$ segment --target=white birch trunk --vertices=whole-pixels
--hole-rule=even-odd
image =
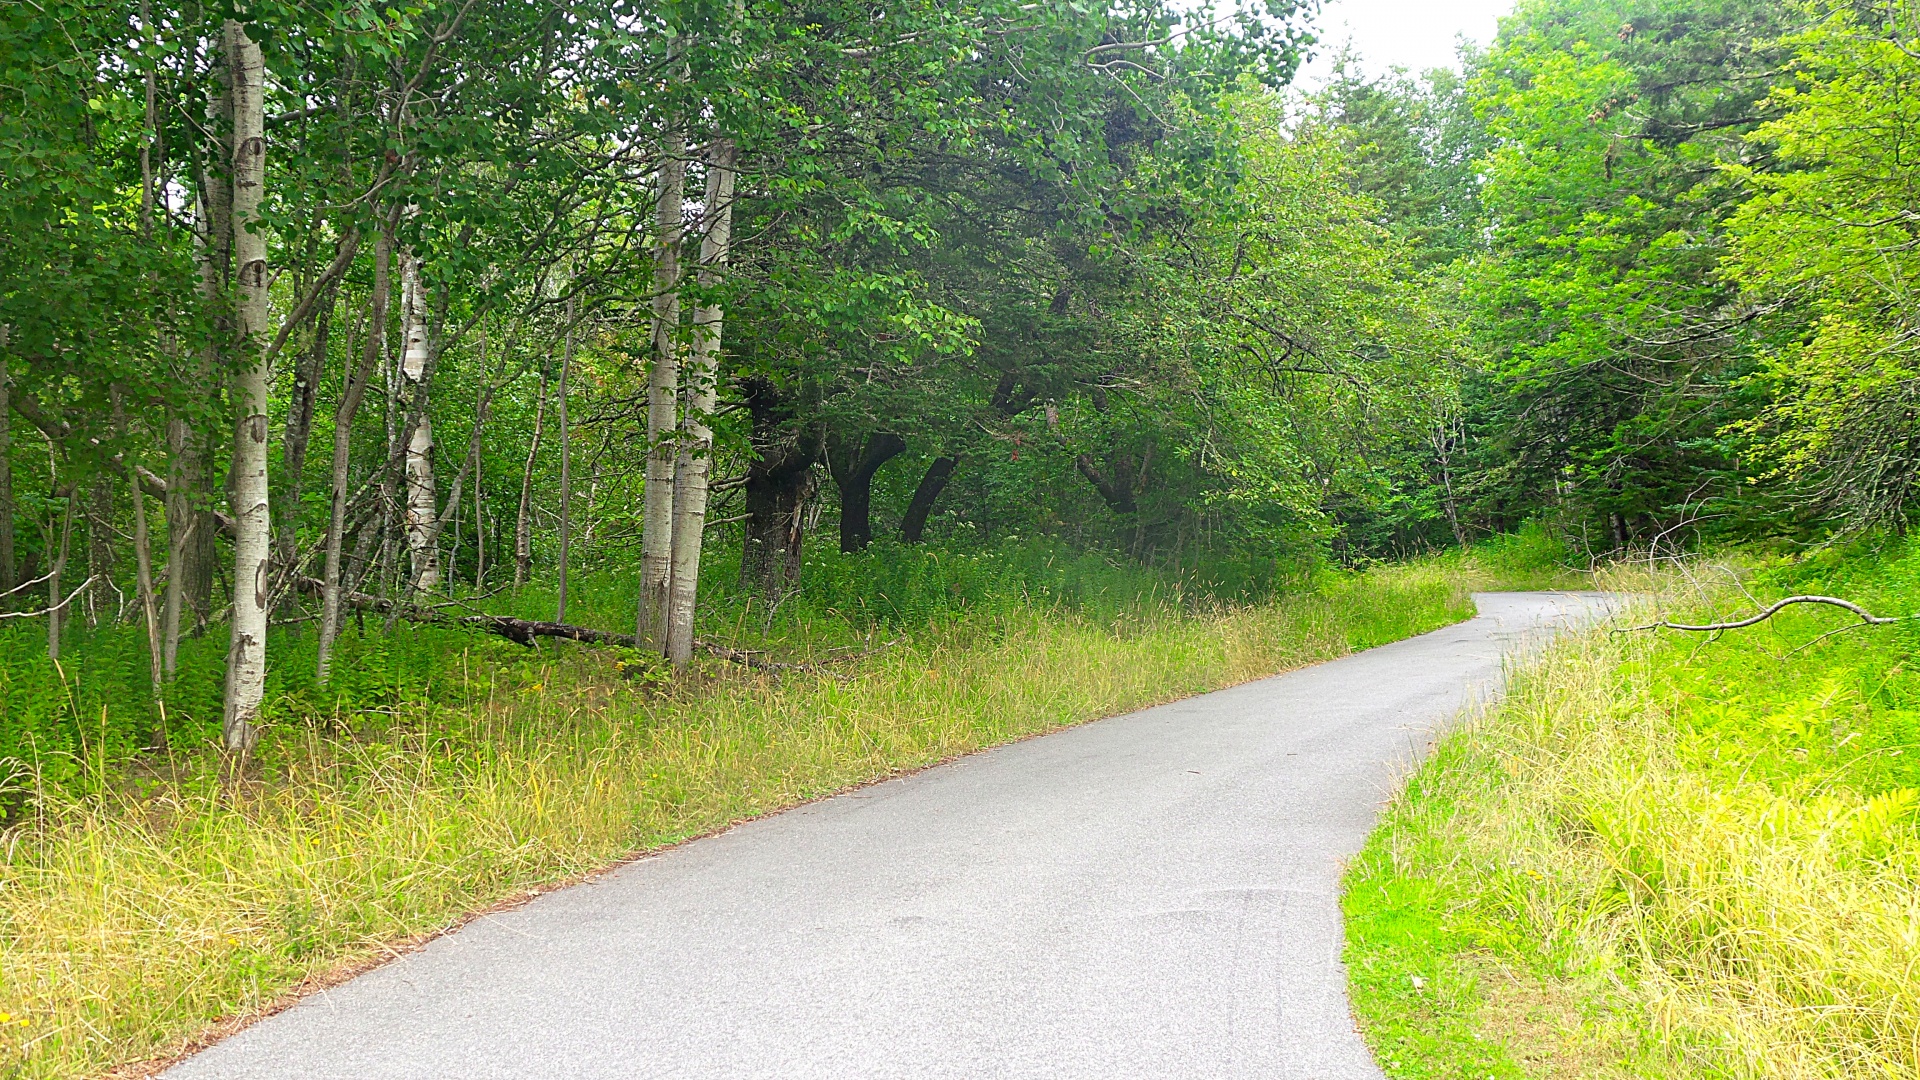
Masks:
[[[680,253],[685,162],[685,137],[676,131],[666,137],[658,173],[657,214],[658,247],[653,284],[652,356],[647,417],[648,455],[645,476],[641,580],[636,632],[639,645],[664,650],[671,570],[675,457],[672,435],[675,430],[679,372],[678,348]]]
[[[227,750],[245,753],[256,743],[266,670],[267,598],[271,532],[268,485],[268,379],[262,354],[268,319],[267,236],[258,222],[265,175],[264,115],[263,110],[264,74],[261,51],[237,21],[226,22],[233,113],[232,214],[235,277],[236,353],[233,392],[236,420],[231,469],[231,491],[235,521],[233,594],[223,733]]]
[[[688,377],[688,402],[676,460],[671,572],[666,655],[676,668],[691,660],[699,574],[709,490],[713,433],[707,421],[715,411],[718,367],[724,311],[720,304],[707,299],[696,308],[693,321],[692,355]],[[734,196],[736,147],[731,139],[715,137],[708,147],[703,209],[705,220],[697,280],[703,294],[722,283],[728,262]]]
[[[406,532],[411,562],[411,588],[420,592],[435,592],[440,582],[438,543],[438,504],[433,465],[433,437],[429,411],[423,406],[408,439],[405,455],[405,500]],[[401,368],[406,379],[416,389],[416,400],[424,401],[425,395],[419,393],[429,362],[427,303],[420,277],[420,260],[409,253],[403,261],[403,309],[404,349]]]

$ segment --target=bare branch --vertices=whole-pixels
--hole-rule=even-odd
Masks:
[[[1818,604],[1839,607],[1851,612],[1860,618],[1860,625],[1888,625],[1908,620],[1915,616],[1882,617],[1876,616],[1858,604],[1840,598],[1816,595],[1798,595],[1778,600],[1757,614],[1740,620],[1702,624],[1683,624],[1664,619],[1651,623],[1633,627],[1616,629],[1613,633],[1625,633],[1646,630],[1669,629],[1690,632],[1703,632],[1714,633],[1748,627],[1766,621],[1786,607],[1799,604]]]
[[[99,575],[93,575],[88,578],[62,601],[58,604],[36,611],[4,613],[0,613],[0,619],[32,618],[47,615],[63,610],[77,597],[99,579]]]

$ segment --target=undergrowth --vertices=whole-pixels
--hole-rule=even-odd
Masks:
[[[1920,672],[1913,669],[1920,622],[1845,630],[1858,620],[1831,609],[1793,608],[1764,626],[1717,636],[1598,632],[1572,637],[1515,675],[1507,702],[1445,739],[1396,801],[1347,878],[1348,956],[1356,1009],[1390,1077],[1912,1077],[1920,1071]],[[1882,614],[1920,613],[1920,549],[1895,543],[1788,560],[1754,559],[1748,572],[1702,562],[1653,575],[1665,592],[1647,607],[1694,616],[1753,610],[1756,602],[1806,591],[1848,597]]]

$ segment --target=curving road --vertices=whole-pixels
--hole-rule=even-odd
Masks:
[[[1504,652],[1605,605],[1597,594],[1481,593],[1475,620],[1315,667],[1015,744],[741,826],[491,917],[257,1024],[167,1071],[169,1080],[264,1078],[780,1078],[1376,1078],[1381,1075],[1352,1026],[1345,994],[1337,890],[1342,860],[1358,850],[1387,794],[1438,728],[1498,685]]]

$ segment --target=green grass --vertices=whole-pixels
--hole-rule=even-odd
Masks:
[[[1570,639],[1516,676],[1506,703],[1448,736],[1396,800],[1347,876],[1348,958],[1356,1011],[1390,1077],[1906,1077],[1920,1070],[1920,673],[1913,670],[1920,622],[1826,634],[1850,621],[1833,610],[1793,609],[1767,626],[1717,637],[1589,634]],[[1741,589],[1765,597],[1812,591],[1854,598],[1884,615],[1920,612],[1920,552],[1894,545],[1757,564],[1744,583],[1705,563],[1658,575],[1664,610],[1699,614],[1751,608]]]
[[[0,1068],[20,1077],[84,1076],[178,1050],[219,1020],[256,1012],[308,978],[325,978],[487,906],[730,823],[1008,740],[1223,686],[1435,628],[1469,615],[1470,567],[1458,560],[1313,578],[1310,590],[1233,603],[1178,581],[1036,559],[951,569],[954,559],[930,554],[915,584],[873,573],[862,588],[817,589],[752,634],[797,656],[842,642],[901,640],[833,676],[793,674],[777,681],[713,662],[679,685],[637,677],[633,654],[563,645],[535,650],[430,627],[348,638],[349,684],[318,695],[288,672],[246,780],[223,783],[219,761],[180,719],[169,755],[136,754],[85,737],[86,710],[68,717],[78,748],[59,777],[43,767],[20,780],[15,822],[0,842]],[[617,584],[590,583],[576,599],[583,619],[624,618]],[[102,703],[101,731],[116,730],[112,695],[68,681],[68,700]],[[721,597],[713,609],[750,629],[752,612]]]

